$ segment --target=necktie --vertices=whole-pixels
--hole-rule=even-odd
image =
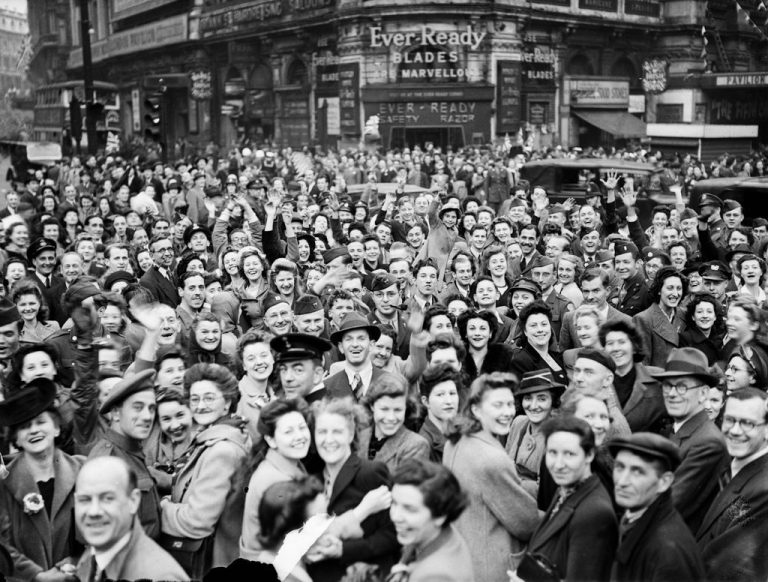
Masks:
[[[362,379],[359,373],[355,373],[353,377],[352,384],[351,388],[355,396],[358,401],[362,398],[363,394],[362,393]]]
[[[626,514],[622,516],[619,525],[619,538],[620,542],[622,541],[628,532],[634,524],[632,521],[631,523]]]
[[[51,287],[51,279],[50,275],[46,277],[46,284],[45,282],[46,288],[50,289]]]
[[[100,578],[100,576],[97,576],[98,570],[98,565],[94,554],[92,553],[90,563],[90,570],[88,580],[88,582],[97,582]]]

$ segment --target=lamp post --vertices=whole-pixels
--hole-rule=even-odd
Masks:
[[[80,13],[81,17],[81,39],[83,63],[83,74],[85,105],[86,103],[85,114],[86,131],[88,146],[88,153],[95,154],[97,145],[96,126],[96,120],[93,109],[95,101],[94,95],[90,32],[91,26],[89,15],[88,0],[79,0]]]

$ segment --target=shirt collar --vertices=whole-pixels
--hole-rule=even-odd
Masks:
[[[354,370],[345,362],[344,370],[348,378],[350,386],[353,384],[353,379],[356,373],[359,374],[362,380],[365,394],[370,386],[373,368],[371,360],[369,358],[368,360],[363,368],[359,370]]]
[[[751,455],[742,459],[733,459],[731,463],[731,472],[733,478],[745,467],[749,464],[762,457],[768,454],[768,446],[765,446],[759,450]]]
[[[99,573],[100,572],[104,572],[109,565],[121,550],[128,545],[132,531],[128,531],[125,535],[118,540],[114,545],[104,552],[100,552],[92,547],[92,552],[95,558]]]

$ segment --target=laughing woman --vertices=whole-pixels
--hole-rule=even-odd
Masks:
[[[253,330],[246,333],[237,343],[237,354],[240,365],[244,373],[239,382],[239,388],[241,397],[238,405],[237,414],[248,421],[248,429],[255,445],[259,440],[258,425],[260,412],[275,396],[274,387],[271,382],[275,362],[269,343],[273,336],[267,333]]]
[[[214,363],[232,369],[232,358],[222,351],[222,327],[220,319],[215,315],[209,312],[200,312],[193,322],[189,342],[187,360],[187,367],[200,363]]]
[[[495,373],[481,376],[472,383],[469,399],[448,434],[442,463],[456,476],[469,499],[469,506],[456,521],[456,528],[469,545],[475,579],[484,582],[499,582],[508,580],[509,555],[522,550],[538,522],[538,514],[535,500],[523,487],[514,464],[499,441],[499,437],[507,436],[515,413],[514,378],[511,374]]]
[[[680,340],[679,333],[684,324],[683,315],[679,309],[679,305],[687,289],[687,279],[673,267],[662,267],[657,273],[653,281],[649,294],[653,302],[651,306],[634,317],[634,321],[642,338],[645,349],[645,363],[652,366],[664,367],[669,353],[671,349],[678,347]]]
[[[8,516],[10,539],[5,540],[20,553],[14,556],[14,580],[48,580],[58,582],[68,582],[75,579],[56,568],[62,561],[81,552],[82,546],[76,541],[76,530],[73,518],[75,478],[85,458],[78,456],[70,456],[58,449],[57,442],[61,428],[61,418],[55,406],[56,385],[48,379],[38,378],[0,404],[0,425],[9,429],[10,440],[21,451],[8,466],[8,475],[0,489],[0,511]]]

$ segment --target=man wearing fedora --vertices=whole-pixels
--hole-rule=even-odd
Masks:
[[[275,366],[278,370],[283,396],[288,399],[302,398],[310,404],[323,398],[326,394],[326,387],[323,382],[324,371],[323,360],[324,356],[332,347],[330,342],[320,337],[304,333],[290,333],[275,337],[270,342],[270,346],[275,352]]]
[[[706,356],[695,348],[684,347],[671,350],[664,371],[651,374],[653,378],[661,382],[661,389],[666,409],[673,422],[673,433],[669,439],[680,448],[681,462],[675,473],[675,481],[672,487],[672,500],[692,532],[696,532],[705,514],[717,494],[717,480],[727,464],[727,451],[723,436],[704,409],[709,387],[718,385],[718,377],[710,373]]]
[[[156,400],[154,386],[155,370],[144,370],[117,383],[112,389],[100,408],[101,414],[107,414],[109,418],[109,428],[100,441],[96,442],[91,450],[89,457],[110,456],[118,457],[125,461],[137,475],[138,488],[141,492],[141,502],[138,511],[139,518],[147,535],[154,539],[160,535],[160,500],[156,483],[146,465],[142,444],[150,435],[156,414]]]
[[[733,392],[726,401],[723,418],[722,429],[732,462],[719,481],[722,488],[704,517],[696,537],[703,556],[708,580],[765,581],[768,577],[768,484],[768,397],[762,389],[745,388]]]
[[[619,526],[619,544],[612,570],[611,580],[615,582],[635,582],[645,580],[686,581],[697,582],[704,579],[704,569],[700,553],[692,534],[673,504],[671,497],[671,488],[675,479],[674,472],[681,460],[678,447],[668,439],[652,433],[641,432],[609,442],[608,447],[614,458],[613,479],[616,505],[624,510]]]
[[[380,336],[379,328],[369,323],[366,318],[354,311],[345,315],[338,330],[331,335],[331,341],[337,346],[344,357],[344,366],[342,370],[326,379],[324,383],[328,394],[335,396],[354,396],[356,400],[360,400],[367,392],[371,385],[383,372],[372,365],[371,356],[373,345]]]

